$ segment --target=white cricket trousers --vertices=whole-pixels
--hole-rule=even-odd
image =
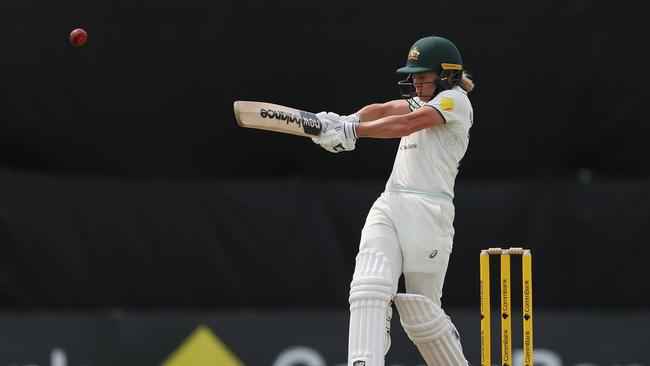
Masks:
[[[441,305],[442,288],[452,248],[454,232],[453,224],[454,216],[454,208],[451,198],[409,193],[385,191],[374,203],[367,217],[361,236],[360,249],[373,248],[382,251],[389,261],[393,276],[393,295],[396,293],[399,279],[403,273],[405,280],[406,292],[426,296],[439,306]]]

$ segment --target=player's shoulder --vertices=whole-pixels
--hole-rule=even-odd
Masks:
[[[456,86],[450,89],[442,91],[432,100],[433,104],[455,105],[459,108],[468,110],[472,108],[467,92],[459,86]]]
[[[454,87],[454,88],[442,91],[436,95],[436,97],[427,104],[436,109],[443,115],[446,124],[450,124],[459,123],[463,124],[467,123],[471,127],[472,119],[473,109],[466,92],[461,87]]]

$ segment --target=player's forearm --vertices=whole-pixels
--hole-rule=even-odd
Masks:
[[[396,138],[405,136],[413,132],[408,121],[408,117],[404,116],[388,116],[377,120],[358,124],[356,126],[356,133],[358,137],[387,138]]]
[[[377,103],[363,107],[358,113],[360,117],[361,122],[375,121],[386,116],[387,115],[386,110],[387,108],[383,105],[385,104]]]

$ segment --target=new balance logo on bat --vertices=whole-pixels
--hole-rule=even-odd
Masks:
[[[327,128],[327,122],[319,119],[316,114],[310,112],[271,103],[250,101],[235,101],[233,104],[233,109],[238,124],[242,127],[272,131],[306,137],[315,137],[320,135],[323,130]]]
[[[306,134],[318,136],[322,130],[322,124],[318,118],[314,114],[307,112],[301,112],[301,115],[298,115],[281,111],[261,108],[260,111],[260,116],[263,118],[275,119],[283,121],[286,121],[286,124],[295,123],[302,127]]]

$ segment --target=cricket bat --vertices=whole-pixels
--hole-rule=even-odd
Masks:
[[[318,137],[325,126],[314,113],[313,113],[271,103],[250,101],[235,101],[233,106],[236,119],[239,125],[242,127],[265,130],[307,137]]]

